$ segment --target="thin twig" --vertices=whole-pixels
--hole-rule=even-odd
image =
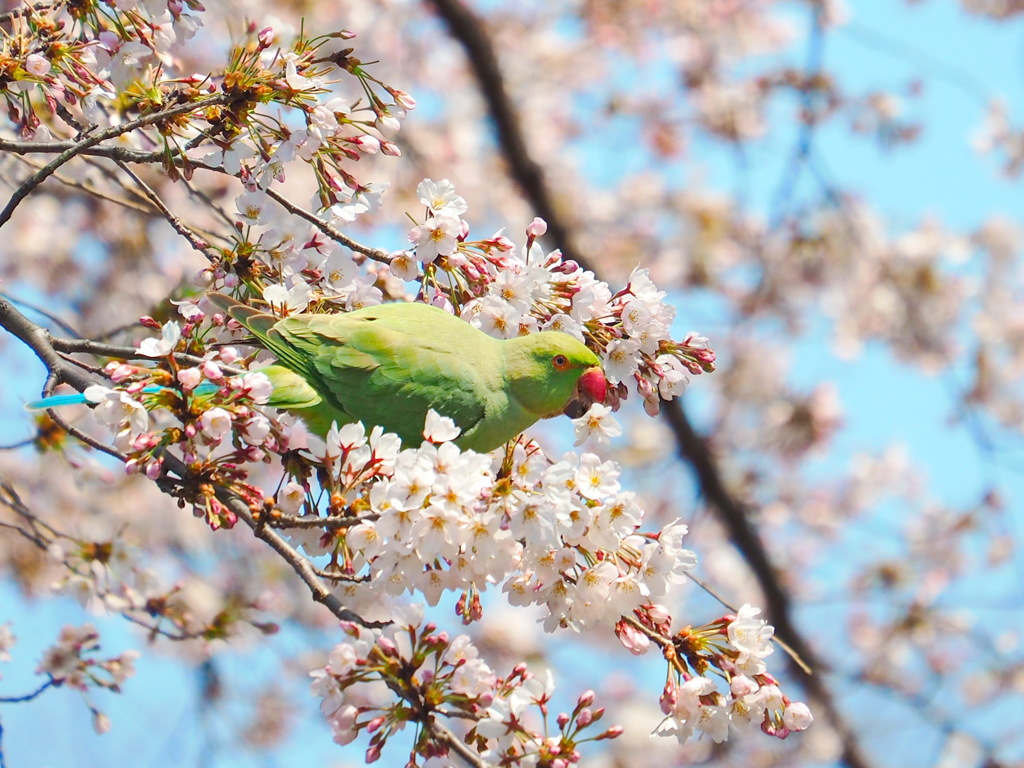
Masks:
[[[822,19],[822,5],[813,4],[810,11],[811,16],[807,58],[801,104],[803,113],[797,140],[788,162],[783,172],[775,197],[774,211],[771,220],[770,229],[774,229],[781,223],[787,206],[791,201],[802,171],[811,156],[814,131],[817,124],[814,108],[813,90],[810,83],[819,81],[823,65],[825,36]]]
[[[36,437],[30,437],[11,444],[0,445],[0,451],[5,451],[16,450],[30,445],[35,441]]]
[[[0,213],[0,227],[8,222],[19,204],[45,180],[71,159],[104,141],[167,119],[208,107],[228,103],[232,97],[227,94],[218,94],[208,98],[142,116],[134,120],[99,131],[79,141],[59,154],[56,158],[30,177],[17,188],[7,204]]]
[[[88,354],[96,356],[120,359],[142,359],[153,360],[140,354],[137,348],[125,346],[107,344],[87,339],[66,339],[55,337],[51,337],[50,341],[54,349],[62,352]],[[206,360],[199,356],[183,353],[174,353],[173,357],[177,361],[192,366],[202,365]],[[245,371],[239,371],[221,366],[222,369],[232,373],[245,373]]]
[[[260,518],[268,525],[277,529],[313,529],[336,530],[355,526],[362,523],[376,520],[379,516],[375,514],[370,514],[357,517],[302,517],[291,515],[274,514]]]
[[[490,764],[483,759],[477,752],[467,745],[445,726],[432,717],[426,722],[426,727],[434,740],[446,746],[474,768],[491,768]]]
[[[77,338],[81,338],[81,334],[69,324],[60,318],[48,311],[38,306],[5,293],[1,295],[9,301],[28,309],[44,317],[68,333]]]
[[[54,685],[54,680],[51,678],[40,686],[40,687],[31,693],[15,697],[0,697],[0,703],[22,703],[30,701],[36,698],[49,688]]]
[[[48,409],[47,411],[50,418],[64,431],[81,442],[99,451],[118,459],[123,462],[126,462],[128,458],[125,454],[92,437],[76,427],[69,422],[54,409]]]
[[[333,240],[356,252],[382,263],[390,263],[391,259],[386,251],[366,246],[354,240],[308,211],[292,202],[273,189],[266,189],[267,195],[278,203],[288,211],[312,224],[324,234]]]
[[[206,241],[201,239],[174,214],[170,210],[153,189],[122,161],[115,161],[118,167],[138,186],[142,193],[151,204],[156,207],[176,232],[184,238],[193,249],[203,254],[210,263],[215,264],[221,262],[221,253],[210,247]]]

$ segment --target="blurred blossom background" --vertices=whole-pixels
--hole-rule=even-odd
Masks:
[[[365,156],[359,177],[390,185],[375,213],[355,219],[347,233],[388,253],[403,247],[421,179],[449,179],[470,208],[463,216],[480,238],[501,230],[519,244],[535,215],[549,222],[545,242],[619,287],[642,266],[676,309],[672,338],[699,331],[717,351],[718,371],[692,379],[677,408],[649,417],[634,394],[618,415],[626,430],[606,451],[626,467],[623,485],[639,493],[655,528],[677,518],[689,525],[699,580],[733,608],[752,602],[813,668],[811,677],[776,649],[771,669],[816,714],[813,728],[785,739],[651,739],[664,672],[658,653],[629,657],[611,633],[545,635],[531,612],[511,608],[496,590],[484,594],[485,619],[468,630],[498,668],[523,660],[554,672],[559,691],[597,690],[625,737],[584,747],[585,762],[597,766],[840,766],[884,768],[1024,766],[1024,575],[1020,551],[1024,529],[1024,285],[1021,252],[1024,151],[1024,5],[1014,0],[804,0],[518,0],[365,0],[224,3],[208,3],[201,30],[176,52],[186,72],[216,69],[243,18],[276,29],[353,30],[359,58],[418,101],[395,137],[403,157]],[[0,664],[0,710],[6,766],[258,766],[361,765],[365,743],[339,749],[319,714],[306,677],[335,643],[333,620],[301,594],[285,564],[265,558],[263,544],[235,532],[213,535],[151,485],[81,447],[56,456],[25,445],[0,451],[0,473],[36,504],[60,510],[68,528],[84,538],[128,531],[126,543],[179,588],[175,598],[200,623],[237,605],[257,606],[279,632],[252,625],[229,637],[171,644],[76,599],[74,585],[51,594],[62,574],[27,543],[0,530],[0,618],[17,636],[10,663]],[[57,333],[55,317],[89,338],[134,324],[142,314],[169,318],[169,299],[198,294],[204,260],[160,218],[132,212],[66,184],[47,183],[19,208],[0,241],[0,290]],[[36,687],[33,671],[64,623],[99,627],[105,655],[141,650],[122,694],[91,693],[111,726],[103,735],[77,692],[61,688],[24,704],[3,703]],[[46,371],[22,344],[0,334],[0,443],[11,447],[34,438],[34,423],[21,407],[42,389]],[[224,226],[187,185],[152,176],[163,200],[199,228]],[[729,610],[692,583],[671,610],[681,622],[702,625]],[[554,456],[572,447],[572,425],[558,418],[535,431]],[[207,199],[230,202],[239,192],[226,178],[195,178]],[[25,169],[3,152],[3,180],[9,191]],[[287,179],[298,201],[308,202],[302,178]],[[450,621],[452,604],[442,601],[436,615]]]

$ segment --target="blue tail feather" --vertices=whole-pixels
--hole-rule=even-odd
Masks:
[[[52,396],[27,403],[25,409],[31,411],[37,411],[71,405],[85,404],[89,402],[83,393],[72,393]],[[214,393],[220,387],[210,382],[204,382],[197,387],[193,394],[206,395]],[[143,388],[142,392],[148,394],[155,394],[167,388],[155,385]]]
[[[84,394],[79,393],[69,394],[57,395],[30,402],[24,406],[26,410],[35,411],[51,408],[77,404],[83,404],[87,402]]]

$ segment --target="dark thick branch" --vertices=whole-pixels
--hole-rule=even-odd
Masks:
[[[509,175],[518,184],[534,211],[547,222],[549,239],[559,247],[566,258],[576,261],[587,269],[592,269],[579,249],[573,229],[556,207],[541,167],[533,158],[527,146],[518,111],[509,96],[494,48],[480,21],[472,11],[459,0],[429,0],[448,27],[451,34],[465,49],[480,92],[494,121],[502,154],[509,166]]]
[[[61,382],[67,383],[82,392],[88,387],[99,382],[70,362],[61,357],[54,347],[51,335],[44,329],[34,323],[19,311],[4,297],[0,295],[0,325],[27,345],[36,355],[48,370],[52,374]]]
[[[507,91],[492,43],[480,20],[461,0],[428,0],[446,24],[451,35],[465,50],[479,89],[495,121],[500,149],[508,163],[510,172],[532,206],[548,225],[548,233],[555,244],[561,246],[564,254],[586,268],[595,271],[593,263],[579,251],[571,227],[557,211],[541,168],[529,154],[516,110]],[[767,602],[767,611],[778,635],[813,669],[822,669],[822,664],[796,626],[789,597],[779,580],[763,543],[749,520],[748,512],[729,492],[705,438],[697,433],[677,400],[663,405],[662,415],[672,430],[680,456],[694,468],[702,494],[728,531],[731,540],[744,557],[756,577]],[[808,675],[793,661],[790,671],[801,681],[816,704],[826,712],[833,726],[841,735],[843,743],[843,762],[853,768],[865,768],[870,765],[855,736],[836,706],[831,692],[821,677]]]

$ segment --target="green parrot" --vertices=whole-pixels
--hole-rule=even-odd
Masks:
[[[274,388],[268,404],[296,414],[316,433],[324,436],[332,424],[358,421],[396,433],[407,446],[419,444],[429,408],[452,419],[462,432],[455,442],[460,448],[487,453],[512,439],[540,419],[554,416],[568,409],[580,414],[592,402],[604,402],[607,384],[597,355],[569,334],[547,331],[505,340],[496,339],[443,310],[421,303],[390,303],[341,314],[299,314],[283,318],[263,313],[221,293],[210,293],[211,303],[246,328],[258,344],[276,355],[278,362],[260,370],[268,376]]]

